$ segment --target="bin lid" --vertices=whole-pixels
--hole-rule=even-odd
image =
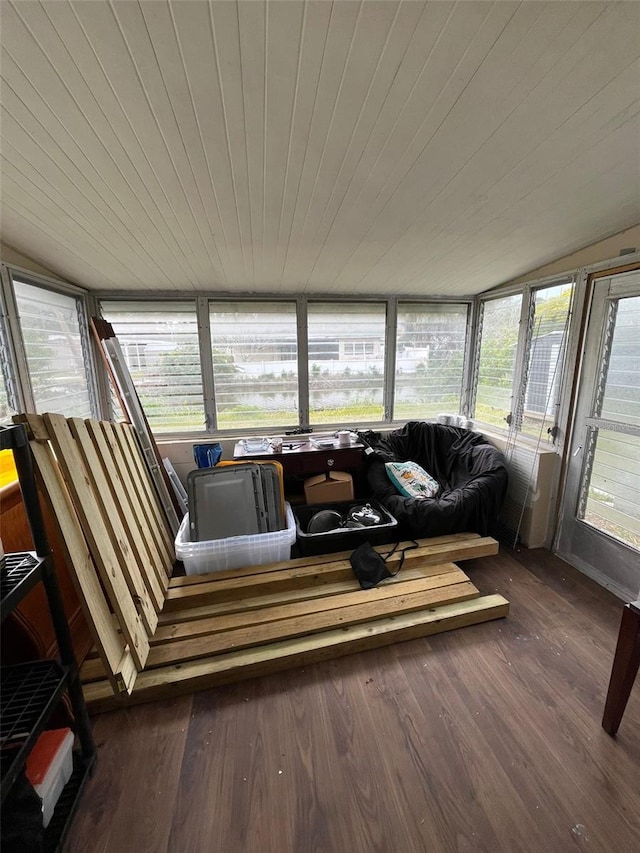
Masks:
[[[254,463],[240,463],[236,465],[193,470],[189,473],[187,479],[191,540],[199,542],[241,535],[251,535],[268,531],[262,482],[258,465]]]

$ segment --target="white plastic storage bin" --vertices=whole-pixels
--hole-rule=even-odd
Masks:
[[[221,539],[196,542],[190,542],[189,515],[185,515],[178,531],[175,542],[176,557],[184,563],[186,575],[198,574],[253,565],[258,565],[290,559],[291,547],[296,539],[296,523],[290,504],[286,503],[286,516],[287,526],[285,530],[259,534],[235,536]]]
[[[72,751],[74,740],[73,732],[67,728],[43,732],[28,758],[26,775],[42,801],[43,825],[47,827],[53,815],[54,810],[61,793],[71,777],[73,768],[73,755]]]

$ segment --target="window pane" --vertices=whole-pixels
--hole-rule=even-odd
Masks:
[[[619,299],[618,305],[602,409],[600,417],[636,425],[640,425],[640,375],[638,368],[640,361],[640,297]]]
[[[194,302],[109,302],[102,302],[103,317],[111,323],[117,336],[142,405],[153,433],[186,430],[202,430],[204,426],[204,410],[196,312]]]
[[[55,292],[14,279],[15,294],[33,394],[37,412],[54,412],[63,414],[68,417],[90,417],[92,413],[89,392],[89,383],[79,321],[78,304],[75,297]]]
[[[10,403],[10,396],[8,392],[8,378],[10,369],[8,362],[8,352],[3,340],[3,329],[0,329],[0,350],[2,380],[0,383],[0,425],[10,425],[12,421],[12,417],[15,413]]]
[[[518,294],[510,297],[484,302],[475,411],[475,418],[484,423],[507,429],[505,419],[511,410],[512,384],[517,347],[522,295]]]
[[[405,304],[398,307],[394,419],[422,419],[435,418],[440,411],[459,412],[461,399],[467,324],[467,305],[437,305]]]
[[[634,435],[617,433],[606,429],[598,429],[595,436],[596,444],[584,515],[584,521],[632,547],[640,548],[640,438]]]
[[[567,317],[569,312],[573,290],[573,284],[570,283],[543,288],[534,292],[535,309],[525,394],[523,419],[521,429],[523,433],[537,437],[544,426],[555,423],[559,399],[562,364]]]
[[[217,421],[218,429],[270,427],[298,424],[298,379],[296,303],[210,303],[210,320]]]
[[[384,304],[365,304],[345,303],[337,304],[316,303],[308,305],[309,389],[310,423],[356,423],[360,421],[381,421],[384,417],[383,390],[384,378],[385,308]]]

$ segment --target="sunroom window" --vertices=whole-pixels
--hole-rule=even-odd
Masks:
[[[557,421],[560,396],[563,361],[568,331],[568,321],[574,285],[570,282],[540,288],[532,292],[532,320],[523,403],[523,413],[520,427],[523,434],[537,437],[553,427]]]
[[[298,361],[296,303],[264,302],[210,302],[210,325],[217,429],[258,429],[298,424]]]
[[[111,323],[118,338],[130,373],[151,428],[155,433],[204,429],[205,420],[196,311],[194,302],[145,302],[103,301],[102,306],[103,317]]]
[[[461,406],[468,309],[466,305],[405,303],[398,306],[397,319],[395,374],[394,420],[434,419],[441,412],[458,412]]]
[[[386,307],[384,303],[318,303],[308,304],[309,419],[312,424],[374,422],[383,420],[384,412],[385,329]]]
[[[514,372],[517,354],[522,297],[520,293],[506,297],[483,301],[481,310],[480,342],[474,416],[477,421],[506,430],[512,418]]]
[[[16,303],[28,369],[32,396],[37,412],[57,412],[69,417],[91,417],[94,408],[91,401],[92,389],[86,333],[86,323],[79,300],[74,296],[31,284],[14,277],[13,281]]]

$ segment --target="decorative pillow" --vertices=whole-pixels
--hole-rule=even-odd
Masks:
[[[390,480],[402,495],[412,498],[430,498],[436,496],[440,489],[439,483],[418,464],[411,461],[401,463],[395,462],[385,463],[386,473]]]

